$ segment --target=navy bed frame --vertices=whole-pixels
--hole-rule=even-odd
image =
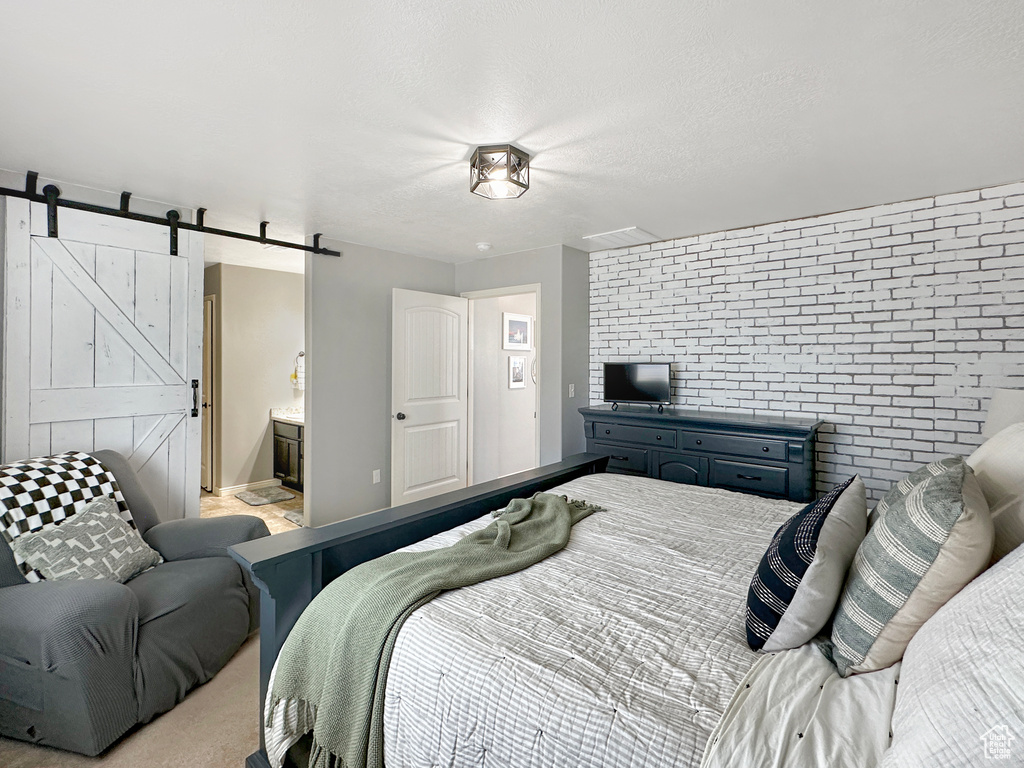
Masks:
[[[249,573],[260,592],[260,748],[246,759],[246,768],[270,768],[263,737],[263,703],[266,697],[271,670],[286,637],[304,609],[323,588],[335,578],[356,565],[472,520],[504,506],[513,498],[531,496],[582,476],[605,471],[609,457],[595,454],[577,454],[556,463],[424,500],[356,517],[318,528],[304,528],[236,545],[230,551],[233,558]]]

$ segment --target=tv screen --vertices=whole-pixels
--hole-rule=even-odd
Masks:
[[[671,402],[670,379],[670,363],[604,363],[604,401],[619,403],[650,403],[667,404]]]

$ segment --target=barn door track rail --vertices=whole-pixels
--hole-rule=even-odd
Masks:
[[[308,252],[315,254],[341,257],[341,252],[320,246],[321,233],[313,234],[313,245],[288,242],[267,237],[268,222],[260,221],[260,235],[255,235],[205,226],[204,222],[205,208],[196,209],[196,223],[182,222],[178,211],[173,209],[168,211],[165,218],[130,211],[131,192],[122,192],[118,209],[62,198],[60,189],[54,185],[46,185],[41,193],[37,191],[38,173],[30,170],[26,175],[25,190],[18,190],[0,187],[0,195],[16,197],[47,204],[48,237],[58,237],[58,208],[62,207],[160,225],[169,227],[170,255],[177,255],[178,230],[186,230]]]

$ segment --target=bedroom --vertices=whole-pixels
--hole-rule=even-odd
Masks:
[[[168,207],[209,207],[208,223],[249,233],[265,218],[282,238],[299,241],[318,231],[343,257],[306,256],[306,343],[310,358],[308,509],[315,526],[388,507],[391,288],[450,293],[540,283],[547,360],[540,360],[542,465],[585,449],[578,407],[601,400],[600,365],[610,360],[672,361],[676,405],[819,417],[819,490],[860,472],[872,501],[912,468],[947,453],[969,453],[978,445],[992,390],[1022,388],[1020,183],[1023,178],[1020,4],[850,5],[828,10],[797,2],[778,8],[650,3],[634,8],[502,3],[493,7],[389,4],[340,12],[317,2],[292,13],[269,5],[183,4],[172,13],[145,7],[50,11],[3,4],[5,82],[0,140],[3,187],[20,188],[33,168],[70,192],[71,182],[93,188],[97,203],[116,206],[122,188]],[[532,153],[531,187],[519,200],[487,201],[469,194],[468,158],[474,146],[508,140]],[[592,247],[582,236],[635,226],[652,233],[653,247],[632,252]],[[354,360],[372,373],[358,379],[349,374]],[[494,255],[481,259],[476,243],[487,241]],[[870,250],[871,269],[856,266]]]

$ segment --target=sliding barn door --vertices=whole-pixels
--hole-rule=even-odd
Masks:
[[[200,418],[193,417],[193,380],[201,379],[203,247],[201,234],[179,231],[177,256],[169,254],[169,231],[166,227],[61,208],[58,212],[58,238],[47,237],[46,205],[7,198],[4,264],[3,412],[2,460],[10,461],[71,450],[113,449],[127,456],[163,519],[199,515]]]

